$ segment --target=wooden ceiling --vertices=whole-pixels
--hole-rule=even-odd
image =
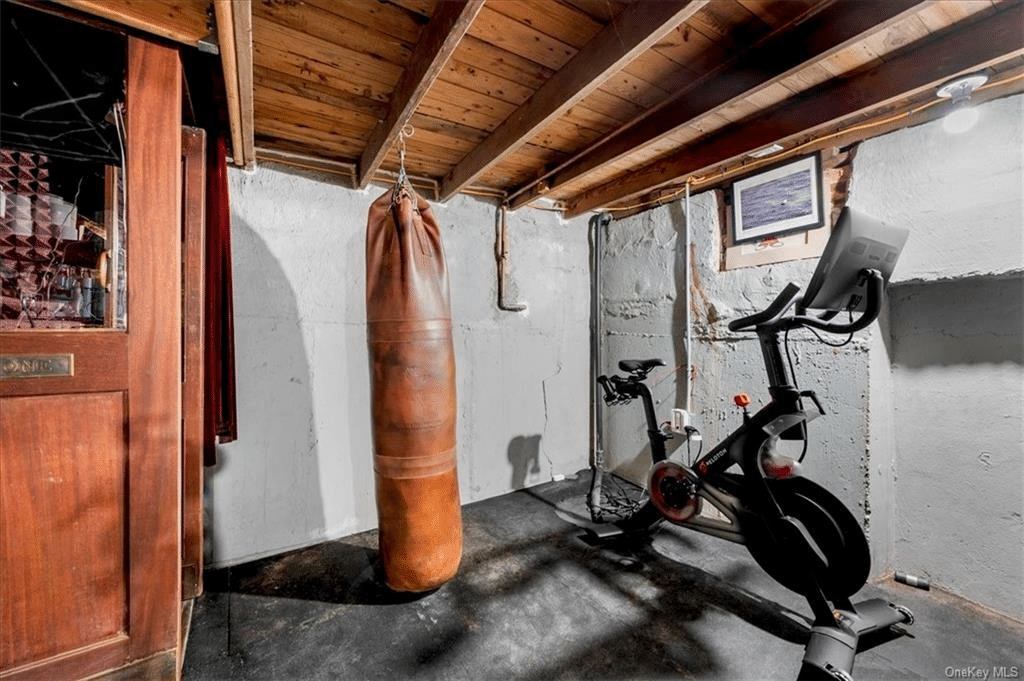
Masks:
[[[787,157],[849,143],[943,115],[950,102],[936,97],[936,87],[958,75],[984,70],[990,81],[973,96],[978,101],[1024,91],[1024,2],[1009,0],[297,0],[59,0],[64,4],[193,46],[211,37],[219,42],[231,102],[234,159],[241,164],[270,160],[342,173],[354,187],[394,176],[404,142],[406,171],[429,196],[443,200],[460,191],[495,196],[515,208],[545,197],[569,217],[600,208],[634,210],[677,194],[688,183],[697,190]],[[774,143],[783,150],[758,160],[748,155]]]

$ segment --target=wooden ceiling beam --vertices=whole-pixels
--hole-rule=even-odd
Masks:
[[[210,33],[209,20],[206,12],[208,5],[207,0],[184,0],[171,5],[163,5],[147,0],[121,0],[114,2],[107,0],[55,0],[58,4],[97,16],[131,28],[195,47]]]
[[[485,140],[448,173],[441,185],[440,200],[446,200],[528,141],[538,131],[585,97],[603,82],[701,9],[709,0],[665,0],[660,2],[640,2],[629,5],[548,80],[519,108],[515,111]]]
[[[253,70],[252,13],[251,0],[215,0],[214,9],[217,26],[217,33],[225,85],[229,123],[232,143],[232,158],[235,165],[250,168],[255,166],[254,119],[253,87],[254,83]]]
[[[252,4],[251,0],[234,0],[232,15],[234,23],[234,43],[238,73],[240,120],[242,143],[242,165],[247,168],[254,168],[256,163],[254,134],[255,130],[254,117],[254,60],[253,37]]]
[[[631,122],[546,174],[511,192],[510,206],[514,209],[571,182],[675,131],[711,111],[740,99],[753,91],[778,83],[801,68],[832,55],[865,36],[892,25],[919,9],[926,0],[889,0],[885,2],[841,2],[831,4],[791,25],[775,31],[741,55],[709,71],[693,83],[638,119]]]
[[[387,116],[377,124],[369,138],[358,165],[358,185],[360,189],[367,186],[386,157],[389,150],[442,70],[483,5],[485,0],[462,0],[458,2],[441,2],[415,47],[408,66],[403,73],[392,95]]]
[[[900,107],[903,115],[887,111],[879,112],[879,118],[864,124],[851,126],[841,125],[834,129],[826,128],[802,141],[800,136],[793,138],[801,155],[831,149],[840,149],[867,139],[939,119],[949,111],[938,104],[929,91],[924,96],[918,95],[912,108]],[[698,192],[721,185],[728,181],[785,160],[787,156],[774,156],[762,159],[741,158],[730,164],[717,166],[709,173],[693,180],[690,191]],[[972,93],[971,102],[975,105],[1012,95],[1024,93],[1024,64],[1002,70],[1002,64],[1018,62],[1022,57],[1000,63],[1000,69],[983,89]],[[667,184],[630,200],[636,207],[628,210],[611,207],[618,218],[640,213],[658,204],[679,196],[684,188],[673,184]]]
[[[887,57],[885,62],[856,74],[824,83],[767,110],[725,127],[696,142],[631,172],[589,189],[566,201],[565,217],[572,217],[637,196],[668,183],[686,178],[776,142],[830,125],[840,124],[842,120],[937,84],[955,75],[986,67],[1024,53],[1024,40],[1020,31],[1022,8],[1021,0],[1012,0],[980,18],[921,40]]]

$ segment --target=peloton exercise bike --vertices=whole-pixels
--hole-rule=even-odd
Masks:
[[[880,312],[886,285],[908,233],[844,207],[803,298],[798,287],[790,282],[764,311],[729,322],[731,332],[754,332],[759,340],[769,384],[770,402],[751,416],[746,395],[734,398],[743,411],[743,424],[690,466],[668,459],[664,442],[673,436],[659,427],[650,391],[644,380],[653,368],[665,365],[660,359],[624,360],[617,364],[626,376],[599,376],[606,404],[623,404],[639,398],[644,408],[653,464],[648,478],[647,499],[636,503],[628,515],[597,531],[598,536],[650,532],[665,521],[746,546],[757,563],[776,581],[807,598],[814,618],[798,679],[850,679],[856,652],[906,634],[900,625],[914,622],[909,609],[875,598],[854,604],[849,598],[865,584],[870,570],[869,546],[861,526],[852,513],[831,493],[800,474],[799,461],[776,453],[778,440],[802,440],[806,455],[807,422],[826,413],[813,390],[798,390],[784,360],[780,335],[801,328],[849,336],[873,323]],[[700,513],[704,502],[714,507],[725,520]]]

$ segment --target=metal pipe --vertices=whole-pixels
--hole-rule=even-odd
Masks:
[[[594,521],[601,520],[601,482],[604,464],[602,398],[598,388],[597,378],[602,372],[603,355],[602,350],[603,328],[603,319],[601,313],[601,258],[603,246],[602,235],[603,231],[611,222],[610,213],[601,213],[591,217],[589,222],[591,253],[591,275],[590,346],[591,364],[590,371],[591,423],[591,444],[590,461],[593,474],[588,502],[588,506]]]
[[[685,312],[684,321],[686,328],[686,360],[685,364],[686,378],[685,383],[686,389],[685,394],[684,409],[692,415],[692,327],[691,292],[693,277],[691,270],[694,260],[691,256],[691,230],[690,179],[687,178],[685,189],[685,205],[684,218],[685,222],[684,239],[685,284],[684,297]]]
[[[507,230],[507,223],[506,219],[507,205],[503,203],[499,205],[497,224],[497,231],[495,247],[495,254],[497,262],[497,302],[498,308],[504,311],[517,312],[527,310],[527,305],[520,303],[509,303],[505,301],[506,283],[506,266],[508,257]]]

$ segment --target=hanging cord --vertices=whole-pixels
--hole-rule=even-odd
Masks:
[[[788,327],[784,333],[784,344],[785,354],[789,369],[791,380],[795,389],[799,390],[799,386],[790,349],[790,343],[789,338],[790,330]],[[802,462],[807,454],[808,448],[808,440],[809,436],[806,422],[801,423],[802,436],[802,448],[801,453],[797,461]],[[798,398],[798,403],[802,411],[803,408],[802,403],[802,399]]]
[[[799,390],[799,386],[790,349],[790,344],[789,337],[790,329],[786,328],[784,335],[784,344],[785,354],[792,382],[795,389]],[[842,347],[850,343],[854,337],[852,331],[844,341],[837,343],[832,343],[826,340],[814,329],[810,327],[803,327],[812,333],[819,342],[831,347]],[[802,423],[803,441],[802,451],[797,461],[802,462],[806,455],[808,448],[808,432],[806,422]],[[852,323],[853,318],[852,313],[852,309],[848,309],[848,319]],[[802,409],[802,400],[799,400],[800,408]]]

